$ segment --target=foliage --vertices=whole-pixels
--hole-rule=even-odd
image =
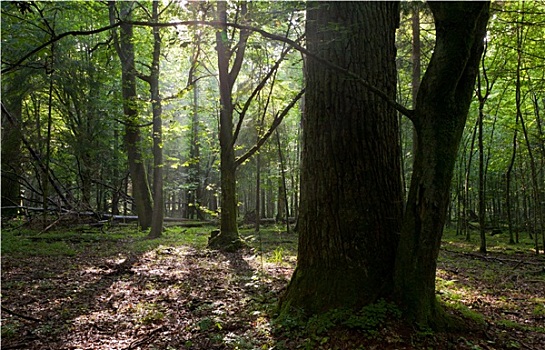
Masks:
[[[115,55],[110,30],[90,35],[69,35],[45,47],[18,64],[25,55],[63,32],[101,29],[109,24],[108,7],[101,1],[29,2],[5,2],[1,2],[2,78],[2,102],[18,121],[16,126],[25,138],[17,144],[20,169],[5,166],[3,153],[2,175],[14,171],[23,191],[15,203],[25,207],[18,212],[27,222],[2,222],[3,270],[11,271],[11,260],[38,261],[27,273],[38,281],[34,285],[19,276],[3,281],[3,290],[46,292],[56,287],[49,272],[40,277],[41,263],[67,266],[64,273],[75,281],[79,273],[88,274],[79,260],[93,256],[89,263],[105,281],[110,281],[107,268],[127,259],[129,252],[168,266],[173,256],[186,261],[177,248],[203,251],[212,227],[195,228],[167,227],[162,238],[152,241],[132,227],[109,225],[100,230],[83,223],[43,230],[59,216],[33,214],[45,201],[51,209],[130,215],[134,210],[131,183],[123,140],[121,68]],[[545,139],[543,130],[545,33],[543,1],[530,2],[494,2],[487,38],[487,48],[481,69],[481,88],[485,88],[485,73],[492,85],[484,107],[483,144],[486,178],[486,220],[488,256],[479,258],[471,237],[477,232],[469,213],[476,212],[478,183],[477,146],[472,141],[480,109],[476,99],[472,105],[459,154],[451,195],[450,227],[445,233],[437,283],[442,301],[453,310],[479,322],[490,319],[509,330],[544,331],[534,323],[543,318],[543,299],[529,296],[530,305],[516,316],[517,296],[503,295],[498,286],[512,291],[528,281],[529,291],[544,280],[543,274],[521,262],[543,249],[543,214]],[[164,47],[160,78],[163,102],[165,205],[167,216],[195,218],[194,207],[209,219],[219,218],[219,169],[217,60],[214,43],[215,28],[208,26],[179,26],[161,28]],[[255,210],[258,196],[262,205],[255,216],[267,218],[280,217],[285,209],[293,218],[298,216],[301,108],[292,109],[278,128],[278,139],[266,142],[255,157],[240,165],[236,176],[240,216]],[[257,262],[259,272],[243,277],[224,272],[232,288],[246,288],[254,291],[232,297],[251,298],[251,315],[241,312],[261,334],[262,346],[293,345],[288,339],[272,339],[271,310],[280,289],[296,264],[297,236],[285,234],[283,226],[240,230],[253,249],[245,259]],[[235,147],[237,157],[245,153],[261,137],[276,115],[304,83],[302,56],[293,49],[248,107]],[[243,66],[233,94],[236,124],[246,102],[287,46],[254,33],[250,36]],[[294,40],[304,36],[305,2],[253,2],[248,24]],[[332,341],[327,333],[341,325],[368,334],[385,320],[379,315],[396,313],[379,303],[376,310],[349,315],[337,310],[325,318],[314,318],[303,325],[294,319],[292,327],[312,334],[311,345],[326,347]],[[227,317],[203,313],[187,327],[200,330],[186,344],[219,344],[230,347],[251,348],[259,345],[246,334],[228,335],[233,324]],[[411,99],[412,4],[404,3],[397,40],[398,101],[409,107]],[[212,20],[214,15],[209,2],[174,3],[161,2],[163,21]],[[169,322],[172,311],[160,301],[143,300],[136,306],[139,329]],[[137,83],[139,119],[143,148],[150,151],[153,137],[150,125],[152,112],[148,88],[142,80]],[[149,74],[153,41],[149,26],[134,27],[138,72]],[[432,18],[426,6],[419,6],[422,67],[429,62],[435,38]],[[405,184],[409,185],[413,156],[413,126],[407,119],[401,119],[401,143]],[[72,314],[97,307],[89,301],[84,306],[68,304],[68,315],[44,303],[45,297],[28,305],[37,313],[53,314],[75,322]],[[1,327],[3,339],[17,339],[23,332],[22,323],[13,318]],[[208,252],[198,256],[209,272],[227,262]],[[201,284],[173,279],[176,289],[199,291],[211,280],[210,274]],[[38,336],[62,333],[55,318],[41,326],[33,333]],[[517,71],[520,75],[520,108],[529,136],[524,141],[522,122],[516,118],[517,94],[515,90]],[[135,20],[148,21],[151,2],[141,2],[134,10]],[[286,174],[289,208],[282,208],[282,173]],[[513,235],[517,235],[516,244],[510,244],[508,212],[513,212]],[[511,188],[506,188],[506,175],[515,150]],[[2,150],[6,149],[5,133],[12,128],[2,116]],[[229,14],[235,19],[238,3],[230,3]],[[152,152],[145,152],[144,164],[150,168]],[[81,297],[71,290],[59,300]],[[532,161],[537,168],[538,179],[532,179]],[[48,163],[50,182],[41,166]],[[477,302],[481,299],[494,298],[490,305]],[[498,310],[505,310],[504,319],[497,319]],[[513,195],[513,203],[509,206],[505,195]],[[59,186],[59,194],[52,190],[53,183]],[[160,282],[150,284],[159,291]],[[523,325],[525,317],[533,326]],[[60,197],[65,195],[71,208]],[[286,157],[281,165],[279,153]]]
[[[114,58],[109,31],[88,35],[68,36],[37,52],[17,67],[11,66],[29,52],[56,35],[72,30],[89,30],[106,26],[109,22],[107,7],[99,1],[35,2],[23,10],[17,2],[2,2],[2,69],[12,69],[2,76],[2,102],[11,109],[18,95],[22,100],[21,128],[31,147],[43,158],[49,143],[51,172],[76,208],[109,212],[126,209],[131,211],[130,179],[126,178],[127,164],[122,145],[120,66]],[[485,58],[481,70],[493,84],[485,105],[484,138],[486,179],[487,225],[505,224],[505,176],[513,146],[513,131],[520,131],[512,191],[517,203],[513,211],[518,229],[540,232],[530,210],[524,210],[522,204],[542,189],[532,189],[529,154],[532,150],[536,165],[543,164],[543,122],[535,114],[543,110],[542,42],[544,27],[540,16],[545,12],[542,2],[493,3]],[[210,217],[217,214],[219,188],[218,157],[218,89],[215,75],[217,65],[213,44],[215,31],[207,26],[174,26],[162,28],[164,58],[161,63],[161,88],[163,92],[164,116],[165,191],[167,216],[191,216],[190,193],[197,191],[203,215]],[[300,110],[292,109],[279,129],[280,147],[285,154],[284,170],[280,165],[276,142],[268,142],[261,148],[261,216],[272,218],[281,212],[280,173],[286,172],[291,215],[296,216],[298,200],[300,137]],[[279,67],[274,80],[269,80],[248,108],[236,146],[237,155],[243,154],[264,131],[275,115],[295,93],[303,81],[301,55],[292,50]],[[403,4],[397,39],[399,102],[410,105],[412,32],[411,17],[416,10],[420,16],[421,64],[425,67],[431,55],[434,39],[433,21],[426,6]],[[238,114],[252,91],[278,59],[285,44],[251,34],[238,83],[233,89]],[[464,211],[476,209],[477,168],[475,160],[470,167],[468,159],[476,150],[470,147],[479,104],[473,103],[458,161],[458,173],[452,187],[452,220],[457,219],[462,229]],[[270,3],[251,4],[250,24],[295,40],[303,34],[304,2]],[[44,181],[28,149],[22,148],[21,183],[26,207],[42,200]],[[238,171],[239,212],[243,214],[254,210],[257,195],[255,191],[256,163],[250,159]],[[212,11],[208,3],[183,6],[162,4],[164,21],[177,20],[212,19]],[[137,50],[137,70],[148,75],[151,59],[151,28],[137,25],[134,40]],[[517,52],[521,52],[522,111],[528,130],[530,148],[526,147],[521,137],[522,125],[514,118],[515,91],[511,88],[517,67]],[[403,118],[401,131],[406,187],[412,170],[412,125]],[[138,81],[140,125],[150,122],[151,112],[146,84]],[[135,7],[134,19],[148,21],[150,3]],[[150,126],[142,127],[144,148],[151,148],[152,138]],[[49,97],[51,94],[52,120],[51,140],[46,140]],[[236,6],[231,4],[229,15],[236,15]],[[58,203],[58,198],[49,191],[51,202]],[[197,143],[199,147],[198,155],[191,150]],[[467,171],[470,180],[464,184],[464,175]]]
[[[301,314],[291,314],[281,315],[279,319],[275,322],[277,331],[282,332],[286,335],[291,337],[295,336],[301,338],[306,339],[307,348],[326,344],[329,340],[328,334],[332,333],[336,329],[347,329],[359,332],[366,338],[372,339],[378,337],[382,329],[397,322],[401,317],[401,311],[393,304],[382,299],[364,307],[356,313],[352,310],[346,309],[336,309],[330,310],[325,313],[306,318]]]

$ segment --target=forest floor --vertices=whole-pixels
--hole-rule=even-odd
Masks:
[[[359,322],[352,322],[350,327],[340,327],[330,318],[314,318],[304,325],[295,320],[275,321],[275,307],[279,296],[286,286],[295,266],[297,238],[295,234],[286,235],[280,227],[270,227],[255,236],[250,229],[240,231],[253,248],[237,253],[222,253],[205,249],[211,227],[191,228],[168,227],[161,239],[147,240],[144,233],[136,233],[134,228],[115,227],[105,231],[84,228],[41,233],[32,230],[3,228],[2,237],[2,312],[1,319],[2,349],[304,349],[545,349],[545,258],[533,254],[530,241],[516,245],[507,245],[505,235],[489,237],[490,254],[481,255],[475,245],[447,231],[438,265],[437,291],[439,296],[449,313],[463,316],[470,329],[462,332],[438,333],[404,326],[390,305],[383,303],[362,313]]]

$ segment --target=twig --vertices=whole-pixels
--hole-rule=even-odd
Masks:
[[[39,235],[46,232],[56,225],[62,220],[62,216],[58,216],[60,217],[41,231],[37,234]]]
[[[29,348],[28,347],[28,341],[23,341],[25,342],[21,342],[9,345],[2,345],[2,350],[21,349]]]
[[[23,315],[6,308],[7,307],[1,306],[1,309],[2,311],[14,316],[30,321],[37,322],[42,322],[42,320],[29,316]]]
[[[139,346],[143,344],[148,344],[151,337],[152,337],[158,332],[164,329],[165,327],[166,326],[162,325],[161,326],[151,331],[141,338],[141,339],[133,341],[128,347],[123,350],[129,350],[134,349]]]

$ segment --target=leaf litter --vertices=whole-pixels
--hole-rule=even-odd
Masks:
[[[438,293],[446,304],[464,308],[482,316],[484,326],[472,332],[426,335],[401,327],[382,330],[378,337],[370,338],[357,334],[332,334],[313,343],[299,335],[276,331],[274,324],[275,306],[293,271],[295,259],[290,257],[280,261],[265,261],[254,249],[230,254],[181,244],[163,245],[142,253],[132,253],[128,247],[129,240],[125,240],[105,255],[101,241],[93,242],[92,247],[75,256],[25,256],[4,254],[2,258],[2,349],[120,349],[292,349],[308,347],[319,349],[348,349],[352,348],[387,349],[451,348],[458,349],[545,349],[545,273],[539,271],[544,261],[542,257],[523,256],[508,262],[499,254],[483,258],[457,251],[442,250],[438,266]],[[517,263],[523,259],[533,264]]]

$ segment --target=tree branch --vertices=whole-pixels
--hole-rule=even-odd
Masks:
[[[232,87],[239,73],[242,66],[245,51],[247,43],[249,37],[251,32],[245,28],[240,30],[239,40],[236,46],[236,50],[235,57],[231,70],[229,73],[229,85]],[[245,17],[247,13],[247,5],[244,1],[241,6],[242,6],[242,16]]]
[[[251,103],[255,97],[263,88],[267,82],[274,73],[279,67],[281,63],[282,63],[292,47],[289,47],[282,52],[280,57],[271,68],[267,74],[256,87],[252,93],[246,101],[243,108],[239,114],[239,119],[234,133],[233,140],[233,145],[235,144],[241,129],[242,123]]]
[[[1,309],[2,311],[12,315],[29,321],[38,322],[42,322],[42,320],[29,316],[24,315],[19,313],[17,313],[3,306],[1,306]]]
[[[55,42],[67,36],[90,35],[99,33],[119,27],[122,24],[129,24],[137,26],[159,27],[190,26],[202,25],[216,27],[228,26],[242,30],[255,32],[266,38],[277,41],[283,42],[288,44],[300,52],[316,60],[329,68],[349,76],[353,78],[378,96],[391,106],[414,122],[414,111],[407,108],[394,100],[390,99],[386,93],[376,87],[360,76],[321,57],[314,54],[293,40],[280,35],[270,33],[262,29],[256,27],[234,23],[215,21],[189,20],[191,21],[183,21],[164,23],[157,23],[141,21],[119,21],[108,26],[93,30],[87,31],[70,31],[60,34],[33,50],[9,67],[2,70],[2,74],[12,71],[28,58]]]
[[[374,93],[399,112],[414,122],[414,110],[411,110],[393,100],[384,92],[373,85],[363,78],[349,70],[335,64],[313,53],[295,41],[280,35],[270,33],[260,28],[236,23],[224,23],[217,21],[184,21],[165,23],[154,23],[138,21],[131,21],[130,24],[141,26],[155,26],[166,27],[184,25],[206,25],[215,27],[228,26],[242,30],[246,30],[255,32],[266,38],[277,41],[283,42],[291,46],[300,52],[316,60],[329,68],[349,76],[353,78]]]
[[[55,36],[46,42],[31,51],[25,55],[20,59],[8,67],[1,70],[1,74],[4,74],[13,71],[29,58],[42,50],[52,44],[68,36],[92,35],[96,34],[113,29],[121,25],[123,22],[118,22],[111,25],[93,30],[85,31],[69,31]]]
[[[57,194],[62,202],[66,204],[68,208],[72,209],[73,208],[67,199],[63,192],[54,179],[54,176],[52,170],[47,168],[44,164],[40,157],[32,147],[26,138],[21,134],[21,139],[23,143],[37,163],[40,168],[44,173]],[[18,122],[9,112],[5,107],[3,103],[1,103],[1,110],[2,114],[6,116],[11,126],[15,128],[19,128]]]
[[[284,109],[281,113],[275,116],[274,120],[267,132],[258,140],[256,144],[243,155],[239,157],[235,160],[235,166],[237,167],[248,159],[259,150],[261,146],[265,143],[287,114],[299,100],[305,92],[305,88],[303,88],[295,97]]]

